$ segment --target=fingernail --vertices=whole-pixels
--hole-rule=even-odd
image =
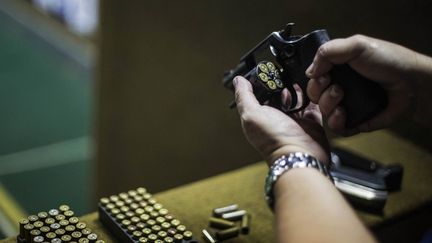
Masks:
[[[314,63],[310,63],[312,64],[307,68],[306,73],[307,76],[309,77],[313,75],[314,69]]]
[[[237,85],[238,81],[238,77],[236,77],[233,79],[233,83],[234,87]]]
[[[330,92],[330,96],[333,98],[338,98],[342,95],[342,91],[339,87],[335,86],[332,86]]]
[[[323,76],[322,76],[317,79],[318,83],[322,86],[326,86],[328,85],[330,81],[327,77]]]

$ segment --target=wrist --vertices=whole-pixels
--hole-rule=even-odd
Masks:
[[[272,166],[276,160],[280,158],[285,155],[287,155],[291,153],[300,152],[308,154],[314,157],[322,163],[326,165],[329,165],[330,159],[330,155],[321,148],[316,146],[315,150],[313,147],[315,146],[311,146],[312,149],[306,149],[300,146],[292,145],[285,145],[275,150],[268,156],[266,160],[269,166]]]
[[[288,173],[291,173],[292,170],[309,169],[313,169],[317,171],[330,180],[328,181],[333,181],[331,176],[326,165],[322,163],[314,157],[308,154],[300,152],[290,153],[291,154],[284,155],[276,160],[272,166],[271,166],[265,181],[265,194],[267,203],[272,210],[274,207],[274,203],[276,198],[274,193],[276,181],[277,183],[281,177]]]

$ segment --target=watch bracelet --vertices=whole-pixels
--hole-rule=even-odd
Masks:
[[[309,167],[317,169],[319,172],[328,178],[333,182],[333,180],[326,165],[323,164],[314,157],[306,153],[298,152],[287,154],[277,159],[270,168],[265,182],[265,195],[266,201],[269,207],[273,210],[274,206],[274,186],[277,181],[281,175],[290,170],[294,168],[305,168]]]

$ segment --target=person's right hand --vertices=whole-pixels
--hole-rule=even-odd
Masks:
[[[329,128],[338,134],[345,135],[349,135],[361,132],[370,131],[386,127],[406,113],[410,107],[414,94],[414,74],[419,54],[401,46],[388,42],[360,35],[356,35],[345,39],[334,39],[320,46],[312,63],[306,71],[306,75],[311,79],[308,84],[307,93],[312,102],[318,104]],[[339,105],[343,97],[343,91],[341,87],[335,84],[332,84],[328,74],[333,65],[348,63],[352,68],[365,77],[371,80],[378,82],[385,90],[388,96],[388,107],[373,118],[353,129],[347,130],[345,126],[346,114],[344,108]]]

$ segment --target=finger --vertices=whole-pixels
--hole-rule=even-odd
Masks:
[[[303,118],[311,120],[321,125],[322,125],[322,115],[319,109],[318,105],[314,104],[311,103],[304,111],[303,116]]]
[[[252,86],[249,81],[244,78],[240,76],[238,76],[234,78],[233,82],[235,90],[235,99],[237,108],[239,113],[241,114],[246,110],[250,109],[248,110],[256,109],[256,107],[261,106],[253,93],[253,91]]]
[[[328,116],[327,121],[327,125],[329,128],[329,129],[338,134],[343,134],[346,132],[345,129],[346,115],[345,110],[341,107],[339,106]]]
[[[284,111],[288,111],[292,103],[292,98],[291,94],[287,88],[284,88],[281,93],[281,100],[282,108]]]
[[[307,89],[307,94],[309,98],[313,103],[317,104],[319,99],[321,95],[328,86],[330,83],[330,79],[327,74],[314,79],[312,79],[308,82]]]
[[[317,52],[313,61],[306,71],[306,75],[310,78],[316,78],[326,73],[328,73],[334,64],[340,64],[347,63],[361,55],[367,48],[367,44],[366,37],[360,35],[356,35],[345,39],[335,39],[325,43],[318,48]]]
[[[339,104],[343,97],[343,91],[341,87],[338,85],[334,84],[330,86],[329,87],[329,88],[324,91],[320,98],[318,102],[320,109],[324,117],[329,117],[333,112]]]

